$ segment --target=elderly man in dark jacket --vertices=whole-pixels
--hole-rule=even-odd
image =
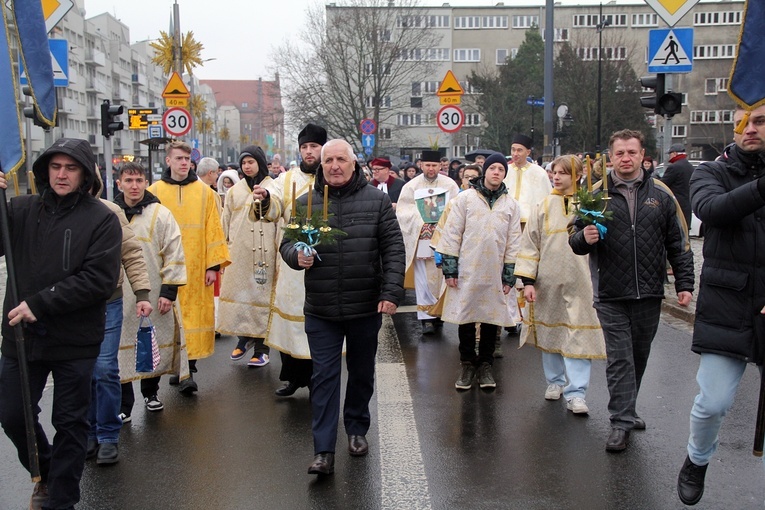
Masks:
[[[734,127],[744,120],[743,132],[734,134],[735,144],[728,147],[719,161],[704,163],[697,168],[691,181],[691,196],[694,210],[705,226],[704,256],[694,329],[692,351],[701,354],[697,377],[699,391],[690,414],[690,435],[687,447],[687,456],[678,480],[678,494],[683,503],[690,505],[697,503],[703,495],[705,473],[710,460],[718,445],[718,434],[723,418],[732,404],[741,378],[748,363],[763,364],[765,349],[765,226],[762,220],[765,213],[765,105],[749,112],[739,109],[734,113]]]
[[[687,225],[689,228],[691,221],[690,180],[694,170],[693,165],[688,161],[685,148],[682,144],[673,144],[668,151],[669,158],[669,163],[661,179],[663,183],[667,185],[674,195],[681,209]]]
[[[24,321],[30,388],[35,419],[35,433],[38,446],[41,481],[36,484],[29,508],[73,508],[80,498],[79,483],[84,466],[89,428],[88,413],[91,400],[91,377],[104,335],[106,302],[117,286],[120,272],[122,232],[118,217],[89,192],[95,181],[96,162],[88,142],[84,140],[61,138],[39,157],[32,168],[40,195],[26,195],[11,199],[9,207],[11,241],[16,267],[20,304],[12,308],[9,295],[5,297],[2,324],[2,356],[0,360],[0,423],[18,451],[22,464],[29,469],[16,344],[12,326]],[[54,381],[52,423],[56,431],[52,446],[38,420],[39,401],[50,373]],[[6,188],[5,178],[0,173],[0,187]]]
[[[350,145],[343,140],[331,140],[322,147],[322,172],[317,173],[312,199],[314,220],[320,218],[326,183],[329,191],[329,225],[344,232],[334,243],[321,243],[308,255],[285,239],[279,249],[286,263],[296,270],[305,269],[305,328],[313,361],[311,396],[315,458],[308,470],[309,474],[327,475],[333,473],[340,400],[342,348],[345,340],[348,376],[343,416],[351,456],[362,456],[368,454],[368,444],[365,436],[370,426],[369,402],[374,390],[375,358],[382,313],[393,315],[403,296],[405,253],[402,235],[388,195],[368,184],[362,174]],[[305,206],[308,194],[297,199]]]
[[[690,303],[694,282],[694,270],[687,230],[681,219],[677,204],[667,187],[646,176],[641,166],[644,155],[642,132],[623,130],[613,134],[609,142],[611,160],[614,168],[608,175],[608,189],[612,191],[608,207],[614,216],[606,223],[607,231],[602,237],[595,225],[577,225],[568,241],[575,253],[581,255],[589,254],[593,281],[594,305],[605,336],[607,359],[606,373],[610,396],[608,407],[612,430],[606,444],[607,452],[620,452],[627,448],[630,431],[645,429],[645,422],[636,414],[636,401],[660,317],[667,257],[674,271],[679,305],[686,306]]]

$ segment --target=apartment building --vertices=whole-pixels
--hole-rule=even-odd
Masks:
[[[544,38],[545,8],[536,4],[526,6],[501,2],[481,7],[458,7],[445,3],[438,7],[419,7],[408,12],[404,7],[396,23],[434,31],[441,35],[438,48],[423,48],[420,58],[439,61],[437,67],[426,80],[412,84],[408,100],[384,103],[396,112],[378,127],[378,147],[383,153],[413,158],[435,139],[447,157],[460,157],[480,146],[480,128],[484,121],[480,112],[471,106],[470,96],[476,93],[467,80],[473,70],[486,71],[505,65],[506,58],[514,58],[529,29],[538,27]],[[712,159],[732,138],[732,103],[727,94],[728,78],[735,54],[744,5],[743,0],[701,1],[675,26],[694,28],[693,57],[693,72],[685,74],[673,74],[673,89],[683,92],[683,112],[673,118],[672,133],[663,133],[664,120],[647,111],[649,123],[654,126],[660,147],[664,136],[671,136],[671,143],[684,143],[693,158]],[[603,31],[602,59],[629,60],[638,76],[648,75],[648,30],[667,27],[663,20],[644,2],[611,2],[602,5],[603,16],[609,23]],[[554,42],[556,46],[568,41],[583,60],[597,60],[599,48],[596,26],[600,23],[599,5],[558,4],[554,6]],[[466,93],[462,104],[465,115],[465,126],[455,134],[447,134],[439,130],[436,123],[436,114],[441,105],[435,93],[448,69],[453,71]],[[326,8],[328,18],[348,8],[339,4],[329,4]],[[540,112],[537,133],[542,124]],[[581,92],[596,95],[596,90]]]

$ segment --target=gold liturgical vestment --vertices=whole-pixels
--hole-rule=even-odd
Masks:
[[[217,266],[225,267],[230,264],[229,254],[220,219],[215,192],[203,182],[197,180],[183,186],[162,181],[155,182],[148,188],[173,214],[181,230],[182,241],[186,262],[187,284],[179,288],[178,297],[180,303],[189,359],[195,360],[211,356],[214,351],[215,318],[214,313],[214,285],[205,286],[205,274],[207,269]]]
[[[575,255],[568,244],[567,226],[571,217],[565,209],[564,198],[555,191],[533,207],[525,228],[515,270],[515,276],[533,278],[537,296],[535,303],[527,303],[523,311],[524,323],[520,339],[520,346],[528,342],[546,352],[557,353],[570,358],[604,359],[606,354],[602,330],[592,303],[592,286],[587,257]]]

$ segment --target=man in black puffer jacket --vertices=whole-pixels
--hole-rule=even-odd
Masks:
[[[687,506],[697,503],[703,495],[705,473],[710,460],[718,445],[718,434],[723,418],[732,405],[741,378],[748,363],[763,364],[765,349],[765,254],[765,112],[765,105],[749,112],[739,109],[734,113],[734,127],[744,120],[743,132],[734,134],[735,144],[726,148],[720,160],[701,164],[691,179],[691,196],[693,209],[705,225],[704,256],[693,336],[692,350],[701,355],[696,379],[700,389],[690,413],[690,432],[685,463],[679,475],[678,492],[680,498]]]
[[[642,132],[623,130],[613,134],[609,142],[610,154],[614,169],[608,176],[608,189],[613,191],[607,207],[614,215],[606,224],[607,232],[601,237],[595,225],[577,225],[568,241],[575,253],[581,255],[589,254],[593,283],[594,303],[605,337],[607,356],[607,380],[610,395],[609,408],[612,431],[606,443],[606,451],[621,452],[627,447],[630,429],[645,429],[645,423],[636,414],[635,403],[660,318],[667,258],[673,268],[679,305],[687,306],[690,302],[694,284],[693,258],[681,211],[668,188],[657,180],[646,178],[641,166],[644,155]]]
[[[84,467],[89,429],[88,413],[91,400],[91,377],[105,331],[106,302],[117,286],[120,274],[122,231],[118,217],[89,193],[95,181],[96,160],[87,141],[63,138],[58,140],[34,162],[33,171],[39,194],[12,198],[9,205],[10,230],[20,304],[12,309],[9,293],[5,298],[2,322],[2,356],[0,360],[0,421],[6,433],[16,447],[24,467],[29,469],[16,344],[13,331],[14,324],[23,323],[28,361],[29,383],[35,417],[35,433],[38,446],[41,481],[36,484],[30,508],[73,508],[80,498],[79,483]],[[38,421],[39,402],[50,373],[54,381],[52,423],[56,431],[52,447]],[[6,187],[5,178],[0,173],[0,186]]]
[[[315,458],[308,470],[309,474],[327,475],[333,472],[340,398],[342,348],[345,340],[348,377],[344,410],[344,422],[349,441],[349,454],[361,457],[369,452],[365,436],[370,426],[369,402],[374,391],[374,372],[378,333],[381,326],[381,313],[394,314],[404,294],[405,251],[401,232],[388,195],[368,184],[349,144],[343,140],[331,140],[321,148],[322,171],[317,172],[312,198],[312,217],[316,226],[321,218],[326,183],[329,191],[329,226],[346,232],[333,243],[320,243],[312,254],[307,255],[285,239],[279,249],[285,262],[295,270],[305,269],[305,328],[313,361],[311,396]],[[308,194],[297,199],[305,207]]]

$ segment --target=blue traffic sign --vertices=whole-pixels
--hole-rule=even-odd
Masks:
[[[196,163],[198,163],[201,158],[201,154],[198,148],[193,148],[191,154],[191,159]]]
[[[674,28],[670,29],[655,29],[649,31],[648,60],[648,72],[655,73],[687,73],[692,71],[693,63],[693,28]]]
[[[373,148],[371,147],[365,147],[364,150],[365,154],[369,155],[372,154],[373,150]]]
[[[54,81],[54,87],[68,87],[69,83],[68,41],[64,39],[49,39],[49,44]],[[27,85],[28,81],[23,69],[21,60],[19,60],[19,76],[21,85]]]
[[[527,98],[526,103],[528,106],[537,107],[544,107],[544,98],[538,98],[531,97]]]
[[[375,146],[375,135],[370,134],[366,134],[361,137],[362,141],[362,146],[366,148],[370,146],[370,148]]]
[[[153,138],[162,138],[162,126],[157,124],[158,125],[154,125],[150,124],[149,126],[148,124],[148,134],[150,139]]]

